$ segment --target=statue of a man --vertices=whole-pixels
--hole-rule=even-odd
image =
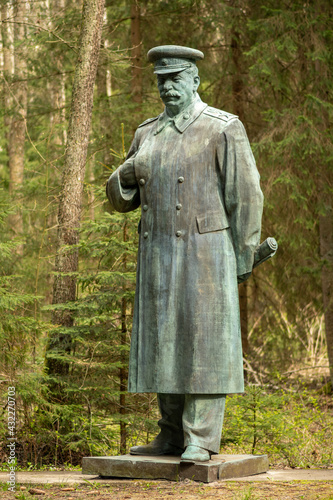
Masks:
[[[200,81],[196,61],[203,58],[203,53],[195,49],[178,46],[159,46],[148,51],[148,60],[154,63],[158,89],[165,108],[163,113],[139,125],[126,160],[111,176],[107,185],[107,195],[114,209],[120,212],[135,210],[141,205],[140,239],[138,255],[137,278],[129,372],[129,392],[157,392],[161,414],[159,435],[149,445],[132,447],[130,453],[136,455],[181,455],[181,461],[208,461],[211,455],[219,452],[226,393],[243,393],[244,387],[238,292],[237,283],[244,281],[252,273],[254,250],[259,245],[263,197],[259,184],[259,176],[244,127],[235,115],[213,108],[202,102],[197,92]]]

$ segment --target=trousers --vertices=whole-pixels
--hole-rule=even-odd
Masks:
[[[194,445],[205,449],[209,451],[214,455],[219,453],[226,398],[225,394],[164,394],[158,393],[158,403],[161,414],[161,418],[158,422],[161,432],[161,437],[167,442],[181,448],[185,448],[190,445]]]

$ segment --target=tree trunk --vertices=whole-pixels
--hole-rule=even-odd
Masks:
[[[241,121],[244,121],[244,105],[243,101],[244,83],[242,77],[242,54],[240,46],[240,34],[234,26],[231,31],[231,52],[233,65],[232,82],[232,90],[233,112],[238,116]]]
[[[244,121],[245,116],[243,99],[244,85],[242,77],[242,55],[240,47],[240,34],[234,26],[231,31],[231,53],[233,65],[232,82],[232,92],[233,112],[238,115],[241,121]],[[242,340],[243,356],[246,357],[249,351],[248,330],[248,311],[247,282],[243,282],[239,287],[240,318],[241,320],[241,332]],[[243,375],[247,378],[247,372]]]
[[[2,72],[4,77],[5,83],[3,95],[3,103],[5,112],[4,121],[6,129],[6,137],[8,142],[10,122],[11,123],[10,114],[12,103],[10,88],[14,72],[13,39],[12,24],[4,22],[12,16],[8,5],[4,2],[1,7],[1,30],[3,53],[3,65]]]
[[[239,286],[239,295],[240,309],[241,331],[243,355],[245,359],[248,355],[249,351],[248,328],[248,296],[247,291],[248,285],[246,281]]]
[[[78,251],[76,247],[79,240],[79,231],[86,160],[92,113],[94,85],[96,74],[102,33],[104,6],[104,0],[83,0],[82,23],[77,62],[75,72],[67,141],[62,182],[62,188],[59,205],[57,243],[55,266],[55,277],[53,289],[53,304],[67,303],[76,300],[76,275],[78,271]],[[69,370],[69,361],[65,357],[71,353],[71,338],[69,334],[59,329],[50,335],[47,351],[46,365],[50,375],[65,376]],[[54,310],[52,320],[54,325],[66,328],[73,326],[73,316],[70,306],[68,309]]]
[[[26,75],[26,52],[24,46],[26,38],[24,22],[26,19],[26,14],[27,0],[23,0],[14,4],[14,26],[14,32],[13,34],[9,23],[3,22],[3,28],[2,32],[4,51],[4,73],[8,86],[5,90],[5,107],[6,111],[5,124],[7,131],[7,141],[8,163],[10,179],[9,189],[11,194],[15,199],[16,213],[10,215],[9,221],[12,229],[16,235],[22,235],[23,231],[23,218],[21,204],[24,169],[24,150],[26,123],[27,105],[27,82],[25,81]],[[10,16],[10,8],[9,3],[2,5],[2,18],[4,22]],[[21,255],[23,252],[23,245],[17,246],[17,253]]]
[[[67,132],[65,128],[60,134],[57,130],[57,126],[60,124],[64,124],[66,120],[66,99],[65,88],[66,78],[65,74],[61,74],[63,65],[63,56],[57,55],[55,59],[55,66],[60,75],[50,81],[50,90],[52,105],[57,110],[50,112],[50,121],[54,129],[53,133],[54,137],[53,142],[61,147],[67,143]],[[66,7],[65,0],[53,0],[50,12],[49,13],[49,24],[53,30],[57,30],[58,26],[54,21],[54,16],[57,21],[60,14],[64,12]]]
[[[126,422],[122,419],[126,414],[126,401],[127,379],[127,375],[125,365],[126,361],[124,347],[126,345],[127,327],[127,300],[124,296],[121,301],[121,337],[120,341],[121,345],[120,357],[121,365],[119,372],[120,408],[120,454],[126,454],[127,438]],[[127,224],[125,221],[123,229],[123,242],[127,242]],[[127,256],[125,251],[123,258],[123,270],[126,274],[127,266]],[[126,293],[126,284],[124,287],[124,293]]]
[[[102,137],[104,146],[103,149],[103,161],[105,166],[111,166],[113,162],[113,158],[110,151],[112,132],[112,123],[110,118],[111,114],[110,112],[111,102],[109,98],[111,95],[109,87],[110,74],[107,68],[108,68],[107,48],[108,47],[107,40],[103,40],[102,45],[96,80],[98,104],[99,106],[99,117],[100,133]],[[106,16],[103,23],[107,22]]]
[[[10,131],[9,154],[10,184],[10,190],[12,194],[23,185],[24,164],[25,125],[27,106],[27,85],[26,81],[20,81],[26,79],[26,63],[24,50],[25,34],[25,29],[24,24],[19,24],[25,22],[26,10],[26,1],[15,2],[14,10],[16,23],[14,26],[14,38],[15,42],[14,61],[15,84],[13,86],[14,101],[13,105],[14,109]],[[18,215],[18,232],[22,232],[23,227],[22,214]]]
[[[327,348],[330,371],[330,376],[332,389],[333,391],[333,220],[332,199],[330,195],[327,195],[325,202],[325,214],[319,216],[320,249],[321,258],[323,263],[321,272],[322,286],[323,302],[325,318],[325,327]]]
[[[4,80],[3,98],[4,120],[7,153],[9,157],[9,144],[11,120],[11,109],[12,105],[11,84],[14,72],[13,43],[13,34],[11,29],[12,25],[4,21],[8,18],[11,17],[9,9],[5,2],[1,7],[1,19],[2,21],[1,26],[3,66],[2,69],[2,73]]]
[[[320,169],[320,174],[319,191],[323,206],[322,212],[319,213],[319,226],[320,254],[322,261],[321,277],[324,313],[325,321],[325,331],[331,383],[331,390],[333,393],[333,200],[332,193],[333,179],[331,166],[327,163],[327,170],[323,168]],[[315,91],[319,98],[325,102],[329,95],[329,71],[327,66],[317,58],[314,64],[315,73],[318,77],[319,81],[315,81]],[[327,110],[325,108],[321,117],[322,134],[325,136],[330,129],[330,122]],[[322,14],[321,10],[317,6],[317,12],[318,16]]]
[[[136,106],[136,110],[139,111],[141,110],[142,98],[142,73],[141,50],[142,44],[140,28],[140,9],[139,0],[132,0],[131,5],[131,44],[132,76],[131,85],[132,95],[133,101],[139,106]]]
[[[125,352],[123,348],[126,344],[127,326],[127,302],[126,298],[122,298],[122,303],[121,307],[122,313],[122,320],[121,337],[120,342],[122,347],[120,357],[121,355],[121,366],[119,370],[119,386],[120,394],[119,398],[120,408],[120,454],[126,454],[127,439],[127,435],[126,422],[122,419],[126,414],[126,400],[127,382],[127,378],[125,364]]]

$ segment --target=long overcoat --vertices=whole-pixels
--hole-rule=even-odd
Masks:
[[[259,245],[263,197],[259,184],[259,176],[244,127],[236,116],[207,106],[197,96],[193,104],[173,120],[166,113],[142,123],[137,130],[126,161],[134,165],[137,185],[130,188],[124,188],[120,181],[119,169],[111,175],[107,185],[107,195],[114,209],[121,212],[127,212],[141,207],[142,212],[138,256],[137,276],[129,373],[129,392],[222,394],[243,392],[244,388],[237,277],[252,271],[254,249]]]

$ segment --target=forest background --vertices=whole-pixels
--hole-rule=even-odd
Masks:
[[[9,393],[15,386],[16,450],[19,465],[33,467],[79,464],[83,455],[125,453],[131,445],[148,440],[156,433],[157,408],[155,395],[128,395],[126,388],[140,211],[124,214],[114,213],[105,198],[105,183],[110,174],[122,163],[138,124],[163,110],[146,52],[155,45],[176,44],[202,49],[206,58],[199,63],[201,99],[212,106],[237,114],[245,125],[261,176],[265,202],[262,237],[274,236],[280,245],[276,257],[255,270],[251,279],[240,287],[243,351],[247,389],[245,395],[229,397],[222,446],[232,452],[268,452],[273,463],[292,466],[332,466],[332,456],[333,298],[332,143],[329,126],[332,116],[332,9],[329,1],[245,0],[106,0],[15,0],[1,2],[1,50],[0,225],[0,360],[2,419],[0,423],[1,458],[7,458]]]

